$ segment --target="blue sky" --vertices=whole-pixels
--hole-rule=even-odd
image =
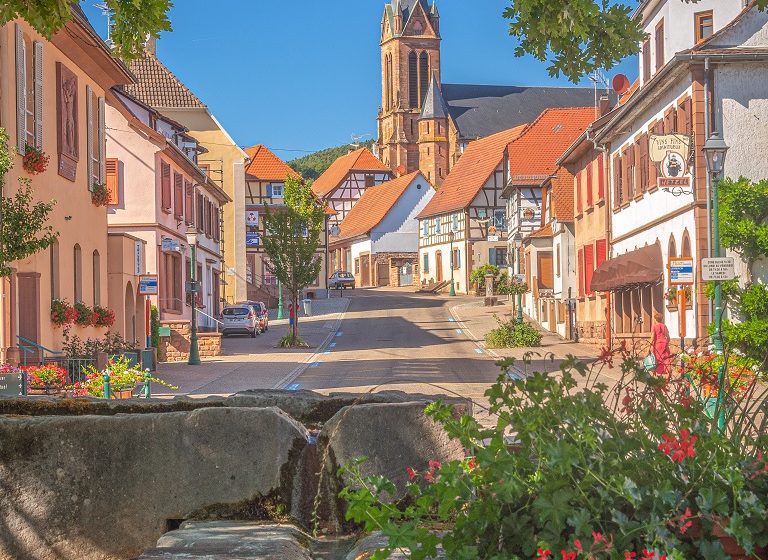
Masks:
[[[208,107],[241,146],[265,143],[286,161],[321,148],[348,143],[352,134],[375,136],[381,86],[379,52],[379,28],[385,0],[285,1],[276,0],[177,0],[170,15],[174,32],[162,35],[158,44],[158,56]],[[506,33],[506,21],[501,15],[509,0],[438,0],[441,16],[443,82],[452,83],[536,85],[569,85],[566,79],[549,79],[545,65],[532,58],[514,58],[515,41]],[[81,2],[96,30],[104,34],[107,20],[94,6],[96,0]],[[636,61],[630,59],[611,72],[609,77],[621,71],[636,78]]]

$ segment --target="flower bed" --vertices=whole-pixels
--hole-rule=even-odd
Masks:
[[[695,356],[685,355],[681,356],[680,374],[685,376],[690,380],[698,394],[703,398],[717,398],[719,391],[719,376],[720,368],[726,365],[726,357],[721,354],[714,354],[702,353]],[[753,387],[758,378],[759,364],[755,361],[743,356],[732,354],[727,357],[727,367],[725,371],[724,382],[724,394],[735,399],[741,398],[749,389]]]
[[[130,398],[139,383],[155,383],[173,389],[179,388],[167,383],[159,378],[151,377],[148,370],[142,370],[138,367],[131,365],[131,361],[124,355],[115,360],[110,360],[106,370],[100,371],[91,365],[82,369],[85,374],[84,379],[73,384],[70,389],[73,397],[89,396],[103,398],[105,397],[105,376],[108,376],[110,391],[110,398]]]
[[[32,394],[36,393],[51,394],[60,392],[65,388],[67,381],[68,375],[66,370],[53,364],[34,366],[23,368],[27,375],[28,392]]]

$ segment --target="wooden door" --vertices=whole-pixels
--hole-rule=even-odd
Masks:
[[[389,265],[386,263],[377,263],[377,286],[390,286],[389,271]]]
[[[439,251],[437,251],[435,256],[436,258],[436,265],[435,270],[436,278],[436,282],[439,283],[443,281],[442,253]]]
[[[365,255],[361,255],[360,259],[361,275],[361,282],[362,286],[370,286],[370,255],[369,254]]]
[[[18,286],[19,336],[38,344],[40,343],[39,321],[40,315],[40,275],[35,273],[29,274],[20,273],[17,277]],[[26,362],[31,365],[41,360],[37,351],[26,353]],[[30,344],[22,341],[21,345],[30,348]],[[25,352],[21,352],[22,363],[25,359]]]

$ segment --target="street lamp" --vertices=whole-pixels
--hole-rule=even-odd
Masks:
[[[197,285],[196,270],[196,256],[198,237],[198,233],[195,225],[190,225],[186,232],[186,239],[191,251],[190,260],[190,277],[191,281],[189,287],[192,313],[191,320],[190,345],[190,349],[188,361],[188,365],[201,365],[199,353],[197,333],[196,302]]]
[[[453,248],[453,243],[455,239],[455,232],[450,230],[448,235],[450,243],[450,270],[451,276],[450,285],[449,296],[456,296],[455,286],[454,279],[454,270],[455,266]]]
[[[513,241],[515,249],[515,262],[516,274],[518,278],[521,273],[521,262],[520,247],[521,249],[523,237],[519,231],[514,234]],[[516,324],[523,324],[522,301],[522,294],[518,288],[516,295]]]
[[[714,257],[720,257],[721,250],[720,241],[719,193],[717,188],[724,169],[725,158],[729,148],[718,132],[713,132],[709,139],[705,142],[703,149],[712,183],[713,202],[712,206],[713,218],[713,247]],[[716,332],[714,338],[715,352],[722,352],[723,348],[722,331],[722,296],[721,281],[715,281],[715,318]]]

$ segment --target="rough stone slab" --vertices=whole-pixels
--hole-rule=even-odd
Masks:
[[[170,532],[159,539],[156,548],[146,551],[138,560],[157,560],[263,560],[271,559],[292,560],[312,560],[309,548],[311,541],[309,536],[292,526],[233,522],[185,522],[178,530]]]
[[[268,495],[281,487],[281,471],[289,462],[289,455],[307,444],[305,429],[277,408],[205,408],[193,411],[158,414],[120,414],[113,416],[0,417],[0,559],[60,560],[131,559],[153,544],[166,528],[166,520],[183,519],[196,510],[214,504],[232,504]]]
[[[374,552],[385,547],[389,540],[379,532],[377,532],[361,538],[347,555],[345,560],[362,560],[370,558]],[[396,550],[388,557],[392,560],[408,560],[410,555],[400,550]],[[443,549],[438,547],[437,555],[429,558],[435,560],[444,559],[445,557]]]

